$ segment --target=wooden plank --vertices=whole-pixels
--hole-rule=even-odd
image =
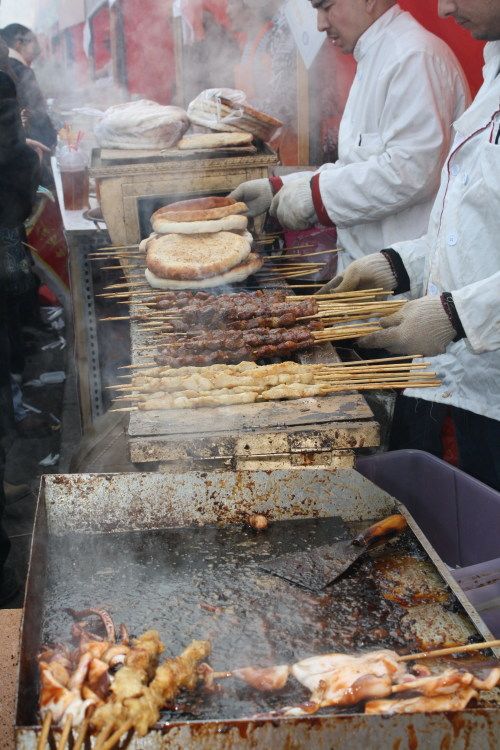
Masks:
[[[130,436],[176,435],[185,434],[194,435],[247,430],[281,428],[318,423],[356,421],[372,418],[372,413],[362,396],[354,392],[324,397],[297,399],[289,401],[279,401],[187,410],[140,411],[131,414],[129,429]]]

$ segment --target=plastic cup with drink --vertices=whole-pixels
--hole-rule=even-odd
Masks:
[[[81,210],[89,207],[89,179],[86,156],[76,145],[65,145],[59,150],[58,157],[58,165],[61,176],[63,193],[64,206],[66,210],[72,211]]]

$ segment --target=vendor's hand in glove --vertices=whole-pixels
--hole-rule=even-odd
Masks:
[[[310,227],[317,223],[318,221],[315,211],[310,184],[310,175],[298,177],[298,178],[286,183],[273,198],[269,211],[272,216],[276,217],[282,227],[292,230],[302,230]]]
[[[262,178],[241,183],[238,187],[229,194],[229,197],[238,202],[244,202],[248,208],[247,216],[251,217],[255,217],[266,212],[269,208],[273,199],[273,193],[270,182],[268,178]]]
[[[458,335],[451,323],[440,297],[426,296],[419,299],[407,302],[397,313],[381,318],[380,322],[385,330],[374,333],[359,339],[357,343],[361,348],[382,348],[394,354],[420,354],[424,356],[434,356],[445,352],[446,348]]]
[[[317,294],[324,294],[330,292],[347,292],[366,289],[380,288],[390,291],[395,289],[397,285],[397,280],[389,262],[383,253],[374,253],[354,261],[349,265],[343,273],[338,275],[318,290]]]

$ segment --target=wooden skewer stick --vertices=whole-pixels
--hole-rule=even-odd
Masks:
[[[485,649],[500,648],[500,640],[494,640],[481,643],[477,643],[469,644],[453,647],[444,648],[436,650],[411,654],[407,655],[399,656],[397,660],[403,662],[431,658],[437,658],[443,656],[462,653],[467,653]]]
[[[300,246],[295,246],[289,249],[297,250],[295,249],[304,249],[313,248],[315,247],[314,243],[308,243],[310,244],[298,245]],[[261,241],[257,240],[256,243],[258,243]]]
[[[314,295],[314,301],[329,300],[339,300],[343,298],[348,298],[348,299],[360,296],[365,296],[367,297],[383,295],[391,296],[394,292],[389,292],[380,288],[371,288],[373,289],[359,290],[348,292],[327,293]],[[295,300],[307,300],[311,298],[309,295],[295,295],[286,298],[286,301]]]
[[[355,367],[363,364],[364,363],[371,365],[382,363],[386,364],[409,361],[416,359],[422,358],[422,355],[418,354],[413,354],[411,355],[402,355],[394,357],[380,358],[369,360],[361,360],[357,361],[341,362],[330,365],[318,365],[319,368],[325,368],[325,369],[341,367]]]
[[[382,390],[395,389],[393,390],[405,389],[409,387],[428,388],[440,386],[442,381],[436,380],[437,381],[414,382],[408,383],[396,382],[388,380],[390,381],[383,382],[360,384],[353,384],[345,383],[338,386],[327,387],[321,394],[324,395],[353,390],[357,391],[372,390]]]
[[[46,746],[51,726],[53,716],[51,711],[49,710],[45,715],[40,735],[38,741],[37,746],[37,750],[46,750]]]
[[[112,317],[100,318],[99,321],[102,322],[125,321],[129,320],[133,320],[134,319],[130,316],[114,316],[116,317]]]
[[[100,271],[123,271],[124,268],[135,268],[135,266],[133,265],[126,265],[122,264],[121,266],[103,266]]]
[[[57,745],[57,750],[65,750],[66,743],[68,740],[72,728],[73,716],[70,714],[68,714],[62,730],[60,738]]]
[[[304,277],[318,272],[319,269],[314,269],[307,271],[304,270],[287,272],[277,272],[277,276],[272,276],[261,274],[260,273],[258,278],[264,281],[277,281],[280,279],[288,279]]]
[[[339,252],[338,248],[329,249],[307,253],[301,253],[291,254],[285,253],[281,255],[272,255],[266,256],[266,260],[267,259],[287,260],[291,258],[305,258]]]
[[[102,750],[104,743],[109,736],[113,728],[113,722],[111,721],[101,729],[100,733],[97,735],[95,745],[93,750]]]
[[[110,255],[112,256],[104,256],[97,258],[95,257],[87,259],[92,262],[101,261],[101,262],[108,261],[134,260],[135,258],[139,258],[139,256],[131,255],[124,255],[116,256]],[[127,267],[132,267],[136,268],[141,267],[137,262]],[[123,268],[125,264],[121,264],[116,268]]]
[[[85,741],[86,736],[89,726],[89,719],[84,719],[80,726],[77,738],[73,747],[73,750],[82,750],[83,745]]]
[[[97,253],[102,252],[106,252],[112,250],[121,250],[131,248],[138,248],[140,244],[137,243],[133,244],[117,246],[106,246],[98,249],[90,254],[88,255],[94,255]]]
[[[121,737],[127,734],[133,726],[132,720],[128,720],[117,729],[102,746],[102,750],[110,750],[120,741]]]
[[[325,262],[319,262],[315,261],[317,262],[305,263],[294,262],[279,264],[269,264],[266,268],[270,268],[274,271],[280,272],[284,270],[291,270],[312,269],[316,268],[318,270],[326,264]]]
[[[117,290],[125,288],[134,287],[138,287],[138,286],[146,292],[148,288],[141,281],[141,283],[134,281],[128,282],[124,282],[118,283],[104,287],[105,291],[113,290]]]

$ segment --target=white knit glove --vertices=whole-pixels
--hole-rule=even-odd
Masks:
[[[394,354],[420,354],[424,356],[435,356],[444,352],[457,334],[451,323],[440,297],[432,296],[427,296],[408,302],[397,312],[380,320],[381,325],[386,329],[359,339],[357,343],[361,348],[382,348]]]
[[[373,253],[352,262],[343,273],[335,277],[329,282],[320,288],[316,294],[324,294],[330,292],[346,292],[366,289],[381,288],[388,291],[394,290],[397,285],[397,280],[389,262],[385,256],[381,253]]]
[[[248,208],[247,215],[250,217],[255,217],[266,212],[269,208],[273,199],[273,193],[270,182],[268,178],[262,178],[241,183],[238,187],[228,195],[238,202],[244,202]]]
[[[269,211],[272,216],[276,217],[282,227],[292,230],[302,230],[314,225],[318,222],[313,203],[312,194],[310,184],[310,173],[286,183],[274,197],[271,204]]]

